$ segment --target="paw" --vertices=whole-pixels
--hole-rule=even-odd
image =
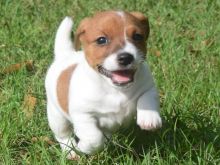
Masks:
[[[103,136],[102,138],[98,139],[99,138],[87,139],[89,138],[82,140],[82,138],[79,142],[77,147],[80,152],[90,155],[93,155],[100,151],[104,148],[104,140],[105,140]]]
[[[160,116],[158,112],[156,111],[143,110],[139,110],[137,113],[137,124],[139,125],[141,129],[146,130],[154,130],[160,128],[162,125],[162,121]]]
[[[69,160],[79,160],[80,158],[81,157],[74,152],[75,151],[71,151],[67,154],[66,158]]]

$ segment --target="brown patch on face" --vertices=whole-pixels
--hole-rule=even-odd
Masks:
[[[142,13],[138,12],[131,12],[126,14],[126,35],[128,40],[132,43],[133,43],[145,56],[147,51],[146,48],[146,42],[148,38],[150,30],[149,25],[148,18],[143,15]],[[134,40],[133,38],[135,34],[139,34],[144,37],[143,38],[143,39],[139,41]]]
[[[70,66],[63,71],[62,72],[59,76],[58,78],[57,85],[57,94],[58,102],[62,109],[65,113],[68,113],[68,105],[69,97],[68,99],[69,92],[69,88],[71,76],[73,74],[74,70],[75,69],[77,65],[72,65]]]
[[[126,35],[126,39],[131,42],[139,49],[145,54],[146,52],[146,42],[149,32],[149,25],[147,19],[143,14],[136,12],[129,13],[127,12],[120,12],[124,14],[122,16],[116,11],[104,11],[106,12],[101,12],[90,18],[87,18],[82,21],[79,26],[76,33],[75,42],[76,48],[79,48],[81,43],[86,55],[86,58],[89,64],[92,68],[97,69],[97,65],[102,64],[105,58],[111,54],[124,47],[125,43],[125,33]],[[108,39],[108,43],[103,45],[98,45],[96,41],[100,37],[105,37]],[[133,40],[133,34],[137,32],[144,36],[142,41],[137,41],[139,42]]]

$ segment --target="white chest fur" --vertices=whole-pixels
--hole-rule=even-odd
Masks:
[[[119,128],[126,126],[129,122],[131,120],[135,118],[136,102],[136,100],[129,98],[128,98],[124,95],[122,95],[118,93],[119,94],[110,94],[106,95],[104,99],[100,100],[99,107],[96,111],[95,115],[96,115],[98,122],[100,128],[106,131],[111,131],[111,132],[116,130]]]
[[[73,100],[70,100],[70,115],[74,117],[76,113],[84,114],[89,115],[97,120],[97,125],[102,129],[106,131],[110,131],[111,132],[122,126],[125,126],[131,119],[135,117],[136,104],[137,100],[137,95],[129,95],[118,90],[113,88],[107,84],[103,84],[103,80],[99,80],[95,81],[95,82],[86,76],[82,78],[82,76],[78,77],[78,73],[76,72],[72,79],[72,83],[70,91],[70,98]],[[84,84],[81,82],[87,82]],[[79,72],[81,72],[79,67]]]

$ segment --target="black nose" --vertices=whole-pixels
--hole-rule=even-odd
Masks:
[[[130,64],[134,61],[134,58],[132,54],[128,53],[122,53],[118,55],[117,58],[119,65],[126,66]]]

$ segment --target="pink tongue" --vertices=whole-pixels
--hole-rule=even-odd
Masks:
[[[131,81],[132,77],[132,73],[129,71],[116,71],[112,72],[112,79],[114,82],[121,83],[125,83]]]

